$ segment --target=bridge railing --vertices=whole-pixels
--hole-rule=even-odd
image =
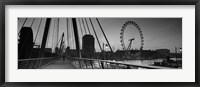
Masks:
[[[58,57],[47,57],[45,58],[35,58],[23,59],[19,59],[18,62],[18,69],[36,69],[40,67],[50,63],[58,59]]]
[[[105,60],[95,59],[83,58],[71,57],[69,58],[68,58],[74,66],[78,69],[138,69],[142,68],[149,69],[170,69],[167,67],[151,66],[147,65],[143,65],[129,64],[120,62]]]

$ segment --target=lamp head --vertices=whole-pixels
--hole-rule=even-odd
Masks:
[[[182,51],[182,48],[180,48],[179,51]]]
[[[108,45],[106,43],[105,48],[108,48]]]

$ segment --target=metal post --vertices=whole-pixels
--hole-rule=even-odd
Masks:
[[[82,64],[80,59],[78,59],[79,65],[82,70]]]
[[[92,60],[90,60],[91,68],[94,69]]]
[[[102,61],[101,60],[102,69],[104,69],[104,65]]]
[[[89,67],[86,65],[88,65],[86,60],[84,60],[86,69]]]

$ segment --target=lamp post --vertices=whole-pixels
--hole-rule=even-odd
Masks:
[[[177,61],[177,54],[182,52],[182,48],[179,48],[175,47],[176,59]],[[179,52],[178,53],[178,51],[179,51]]]
[[[103,43],[103,61],[105,58],[105,53],[104,46],[107,50],[108,46],[108,45]]]
[[[176,51],[179,51],[179,53],[182,52],[182,48],[179,48],[175,47],[176,58],[177,68],[178,66],[178,60],[177,56],[178,52]]]
[[[180,48],[179,51],[182,52],[182,48]]]
[[[177,60],[177,47],[175,47],[175,52],[176,62]]]

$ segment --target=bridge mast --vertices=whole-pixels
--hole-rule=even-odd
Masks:
[[[76,46],[77,56],[80,57],[81,56],[80,53],[79,41],[78,32],[76,20],[75,18],[72,18],[72,20],[74,31],[75,40]]]
[[[52,18],[47,18],[46,20],[45,29],[43,35],[42,44],[41,45],[41,49],[39,54],[39,58],[43,57],[45,47],[47,38],[50,25],[51,19]]]

